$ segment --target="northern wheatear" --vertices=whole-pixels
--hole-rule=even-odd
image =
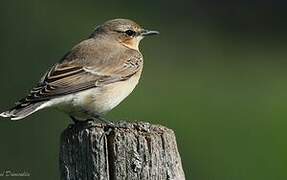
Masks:
[[[61,60],[50,69],[46,73],[41,79],[37,86],[30,91],[29,95],[17,102],[15,107],[7,111],[0,114],[0,116],[10,118],[13,120],[18,120],[24,118],[41,109],[49,107],[55,107],[67,113],[75,120],[85,120],[91,118],[96,118],[110,111],[128,96],[133,90],[138,83],[143,67],[143,57],[138,48],[140,41],[146,36],[159,34],[159,31],[151,31],[143,29],[139,25],[132,21],[127,19],[116,19],[108,21],[97,27],[90,37],[73,47]]]

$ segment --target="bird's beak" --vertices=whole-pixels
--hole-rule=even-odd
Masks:
[[[158,31],[148,30],[145,29],[141,31],[140,35],[146,37],[144,36],[156,35],[160,34]]]

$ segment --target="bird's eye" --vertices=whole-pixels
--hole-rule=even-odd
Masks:
[[[132,30],[128,30],[124,32],[129,36],[133,36],[137,33],[136,32]]]

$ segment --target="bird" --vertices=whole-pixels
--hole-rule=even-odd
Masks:
[[[70,116],[75,122],[82,121],[89,119],[99,119],[104,120],[103,116],[114,108],[124,100],[134,89],[138,83],[142,73],[143,67],[143,56],[139,49],[139,43],[145,37],[153,35],[159,35],[158,31],[144,29],[134,21],[127,19],[116,18],[105,22],[95,28],[91,35],[76,45],[61,58],[59,62],[53,65],[42,77],[35,87],[31,89],[27,96],[16,102],[14,107],[0,114],[0,116],[14,120],[20,120],[42,109],[52,107],[64,112]]]

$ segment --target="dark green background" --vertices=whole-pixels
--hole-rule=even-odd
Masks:
[[[0,109],[4,110],[28,92],[35,84],[46,69],[56,62],[74,45],[89,35],[95,26],[109,19],[120,17],[133,19],[147,28],[159,30],[162,35],[143,40],[141,49],[145,57],[145,65],[143,77],[139,85],[131,96],[107,116],[111,119],[141,120],[165,125],[175,130],[187,180],[287,180],[287,110],[287,70],[286,3],[278,0],[243,1],[214,1],[210,0],[174,1],[101,1],[83,0],[79,1],[57,0],[0,0],[0,70],[1,94]],[[31,176],[22,179],[44,180],[59,179],[58,164],[59,136],[71,121],[67,116],[54,110],[44,110],[22,121],[14,122],[0,120],[0,172],[6,170],[31,172]]]

